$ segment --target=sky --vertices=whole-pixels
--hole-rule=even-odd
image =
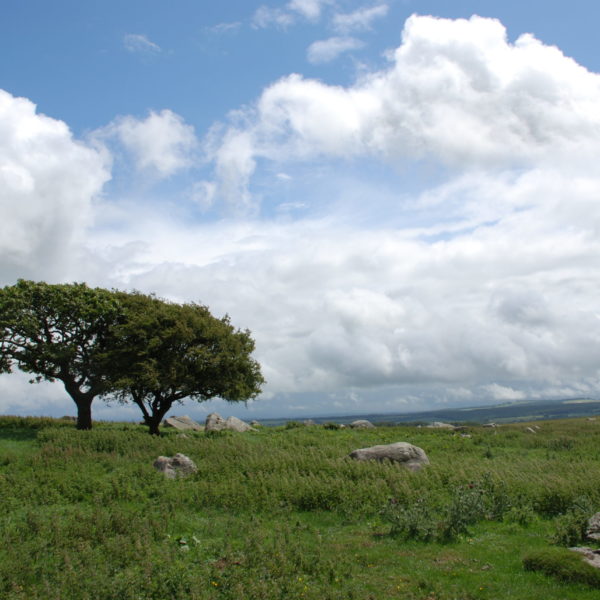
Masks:
[[[251,330],[266,382],[261,396],[244,407],[217,401],[174,408],[173,413],[201,418],[213,410],[246,419],[377,413],[400,413],[541,398],[596,397],[600,375],[600,168],[600,55],[596,45],[600,3],[591,1],[347,0],[224,0],[210,3],[191,0],[102,0],[4,0],[0,28],[0,285],[13,285],[19,278],[152,292],[171,301],[205,303],[216,317],[228,314],[236,327]],[[75,407],[59,383],[30,385],[25,374],[0,375],[1,414],[72,415]],[[137,408],[95,402],[95,418],[137,419]]]

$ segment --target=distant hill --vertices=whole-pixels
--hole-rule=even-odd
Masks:
[[[480,407],[452,408],[411,413],[377,414],[369,414],[317,417],[311,417],[317,423],[334,422],[346,424],[358,419],[366,419],[374,423],[387,424],[423,424],[438,421],[454,423],[507,423],[523,421],[562,419],[579,417],[600,416],[600,401],[587,398],[570,398],[572,399],[523,401]],[[275,426],[284,424],[291,419],[261,419],[261,423],[268,426]],[[306,416],[296,420],[302,421]]]

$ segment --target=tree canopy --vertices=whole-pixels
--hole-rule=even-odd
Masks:
[[[91,429],[91,404],[94,398],[109,389],[105,366],[111,329],[119,320],[121,312],[120,305],[114,293],[100,288],[90,288],[83,283],[57,284],[19,280],[17,284],[0,289],[0,369],[9,373],[14,366],[25,372],[36,375],[30,382],[61,380],[76,405],[78,413],[77,425],[79,429]]]
[[[151,433],[157,433],[160,423],[173,404],[187,398],[202,402],[217,397],[231,402],[246,401],[257,396],[264,381],[258,362],[251,357],[255,345],[249,331],[236,330],[231,324],[228,315],[220,319],[213,316],[206,306],[194,303],[180,304],[170,303],[152,296],[139,293],[120,294],[119,298],[124,311],[124,320],[113,329],[111,388],[110,393],[124,403],[131,400],[140,408]]]
[[[91,405],[95,397],[135,403],[140,409],[151,433],[158,433],[160,423],[173,404],[187,398],[202,402],[217,397],[231,402],[246,401],[257,396],[264,381],[258,362],[251,357],[255,345],[249,331],[236,329],[231,325],[229,317],[215,318],[206,306],[193,303],[177,304],[137,292],[128,293],[88,287],[84,283],[56,284],[19,280],[17,284],[0,289],[0,372],[10,372],[14,367],[36,376],[30,382],[61,380],[77,406],[79,430],[92,428]]]

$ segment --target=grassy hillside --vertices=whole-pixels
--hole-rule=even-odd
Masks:
[[[255,433],[214,435],[169,433],[160,438],[149,437],[142,427],[125,424],[101,424],[90,432],[77,432],[70,423],[44,419],[0,418],[0,534],[0,597],[8,599],[80,600],[253,599],[401,599],[440,600],[500,599],[591,600],[600,593],[588,584],[557,581],[544,574],[523,569],[523,555],[570,542],[580,514],[600,510],[600,422],[583,420],[544,422],[537,434],[527,433],[523,424],[492,429],[471,427],[470,438],[443,431],[398,426],[359,431],[326,429],[322,427],[268,428]],[[432,465],[415,474],[393,464],[354,462],[344,457],[354,448],[399,441],[411,442],[426,450]],[[198,464],[198,473],[186,479],[167,480],[151,467],[156,456],[184,452]]]

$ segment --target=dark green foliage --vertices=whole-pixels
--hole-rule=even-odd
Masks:
[[[583,496],[577,499],[567,511],[556,519],[556,530],[552,539],[553,543],[562,546],[574,546],[585,540],[588,521],[596,511],[593,504],[588,497]]]
[[[260,371],[260,366],[251,356],[255,346],[249,332],[234,329],[227,316],[221,319],[214,318],[206,306],[195,304],[178,304],[166,302],[155,297],[138,293],[116,293],[124,314],[123,321],[112,329],[113,339],[111,349],[110,393],[123,402],[131,400],[140,408],[151,433],[157,434],[160,423],[173,404],[186,398],[203,401],[216,397],[233,402],[246,401],[257,396],[264,381]]]
[[[34,375],[32,382],[60,380],[76,404],[78,411],[78,429],[91,429],[91,404],[94,398],[107,390],[106,361],[106,352],[110,343],[110,330],[119,318],[120,308],[114,294],[106,290],[89,288],[84,284],[51,284],[21,280],[17,284],[0,289],[0,371],[10,372],[13,367]]]
[[[435,540],[445,542],[455,540],[459,535],[468,533],[468,527],[487,516],[491,517],[488,508],[494,500],[491,496],[486,496],[487,489],[484,482],[472,482],[452,489],[450,497],[446,502],[440,502],[439,494],[429,494],[418,499],[414,502],[400,502],[396,499],[392,499],[382,513],[383,518],[392,525],[390,534],[405,539],[415,539],[423,541]]]
[[[77,405],[79,429],[91,429],[91,403],[98,395],[124,402],[133,400],[140,408],[151,433],[157,434],[160,423],[173,404],[187,398],[202,401],[216,397],[233,402],[246,401],[257,396],[264,381],[258,364],[251,356],[255,346],[249,331],[235,330],[227,316],[220,319],[213,317],[207,307],[193,303],[181,305],[164,301],[150,295],[87,288],[86,284],[66,284],[56,285],[20,280],[17,284],[0,289],[0,372],[10,372],[13,366],[35,375],[34,381],[61,381]]]
[[[575,583],[580,583],[592,587],[596,589],[600,589],[600,570],[593,567],[584,561],[582,555],[566,549],[558,548],[545,548],[528,553],[523,559],[523,564],[525,569],[531,571],[538,571],[546,575],[554,577],[564,582]]]

